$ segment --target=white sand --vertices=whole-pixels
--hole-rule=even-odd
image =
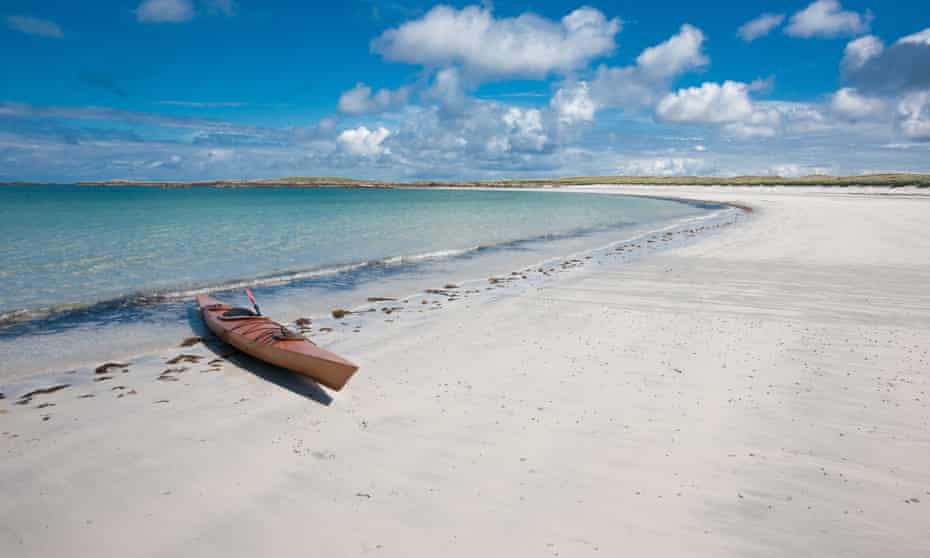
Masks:
[[[416,320],[405,317],[345,338],[333,347],[362,363],[361,373],[327,407],[228,364],[220,372],[202,373],[196,364],[176,382],[155,381],[164,359],[142,361],[112,378],[36,397],[28,406],[0,403],[0,556],[484,556],[927,556],[930,539],[930,197],[909,192],[826,190],[681,188],[676,196],[745,202],[758,209],[751,219],[695,244],[623,265],[591,265],[537,290],[495,301],[465,300]],[[630,187],[612,190],[667,195],[669,188]]]

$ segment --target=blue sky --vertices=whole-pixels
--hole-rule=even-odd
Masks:
[[[318,175],[388,178],[483,178],[585,174],[782,174],[930,171],[930,16],[922,2],[827,0],[770,3],[720,2],[513,2],[457,3],[355,1],[327,3],[235,0],[5,1],[0,2],[0,180],[67,180],[110,178],[186,179]]]

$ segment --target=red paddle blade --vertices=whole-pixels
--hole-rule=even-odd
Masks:
[[[257,305],[257,304],[256,300],[251,291],[249,288],[246,288],[245,291],[248,298],[253,305]]]

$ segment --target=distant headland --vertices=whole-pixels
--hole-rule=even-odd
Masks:
[[[837,187],[854,186],[915,187],[930,188],[930,174],[893,173],[844,176],[816,175],[790,178],[778,176],[743,176],[725,177],[703,176],[582,176],[496,180],[456,181],[427,180],[417,181],[375,180],[320,176],[304,177],[300,176],[262,179],[229,179],[186,181],[140,180],[123,180],[78,181],[74,184],[81,186],[138,186],[168,188],[216,187],[233,188],[309,188],[334,186],[356,188],[394,188],[467,187],[527,188],[593,185],[600,184],[623,185],[710,186],[832,186]],[[0,185],[47,185],[51,183],[17,182],[0,182]]]

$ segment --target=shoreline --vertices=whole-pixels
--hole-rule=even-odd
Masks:
[[[408,322],[382,310],[361,335],[349,332],[327,348],[354,356],[362,368],[343,392],[322,395],[273,370],[247,369],[220,348],[200,345],[176,351],[190,356],[172,365],[156,355],[127,369],[111,368],[67,389],[34,395],[27,406],[0,400],[3,493],[0,503],[0,551],[19,556],[95,556],[117,546],[130,556],[189,553],[207,557],[251,554],[253,550],[285,556],[305,555],[292,533],[312,535],[314,550],[326,556],[411,555],[599,556],[626,553],[715,556],[922,554],[930,542],[930,440],[925,432],[930,416],[930,298],[928,294],[930,239],[923,232],[930,196],[687,188],[680,192],[694,198],[745,204],[756,210],[739,225],[630,261],[593,263],[511,296],[464,298],[450,303],[433,293]],[[638,196],[664,188],[591,188]]]
[[[4,328],[39,320],[67,318],[72,314],[105,310],[109,307],[130,305],[151,306],[176,301],[191,300],[196,294],[213,293],[222,293],[246,287],[273,286],[286,286],[292,283],[320,277],[335,276],[364,268],[412,264],[417,262],[464,256],[479,252],[504,249],[517,245],[565,239],[593,234],[619,232],[626,229],[628,225],[617,225],[602,229],[582,229],[569,231],[565,233],[549,233],[536,237],[520,238],[495,244],[479,245],[464,249],[441,249],[433,252],[393,255],[372,260],[336,262],[319,267],[284,270],[272,274],[249,277],[239,277],[200,284],[179,285],[148,291],[140,291],[114,297],[85,302],[70,302],[34,308],[22,308],[0,311],[0,337]],[[704,200],[656,196],[637,196],[642,198],[693,205],[702,209],[716,209],[710,205],[729,206],[748,210],[731,204],[709,204]],[[546,190],[532,189],[527,191],[550,192]],[[469,190],[464,188],[447,188],[455,190]],[[481,188],[480,190],[498,190],[494,188]]]
[[[522,284],[517,292],[537,286],[555,274],[567,271],[566,262],[573,261],[571,268],[583,267],[593,255],[602,255],[618,244],[633,242],[642,243],[642,248],[625,252],[624,257],[635,259],[646,257],[656,249],[645,243],[661,242],[664,249],[667,242],[674,240],[691,223],[712,222],[714,227],[735,225],[740,218],[737,214],[728,218],[723,213],[731,204],[710,204],[705,200],[671,198],[656,196],[639,196],[665,201],[672,201],[697,206],[707,210],[707,214],[691,217],[679,218],[664,222],[627,226],[601,233],[621,237],[609,240],[604,244],[598,244],[575,251],[549,256],[542,260],[522,264],[516,270],[511,266],[488,271],[485,275],[500,279],[492,285],[498,288],[515,286],[512,275],[519,272]],[[191,301],[190,296],[202,292],[217,293],[221,296],[230,289],[241,285],[254,288],[261,284],[283,289],[300,288],[289,275],[283,279],[271,278],[271,282],[265,283],[260,277],[254,281],[244,280],[233,281],[234,287],[228,287],[224,284],[217,288],[202,287],[187,290],[177,297],[164,298],[158,293],[133,295],[122,298],[89,305],[76,305],[61,312],[49,314],[51,319],[80,320],[70,316],[74,313],[81,314],[102,305],[105,309],[110,306],[121,307],[127,302],[132,304],[134,299],[140,299],[139,312],[144,311],[148,308],[156,309],[164,305],[189,307]],[[71,373],[89,374],[97,365],[85,358],[61,368],[48,368],[0,377],[0,389],[11,382],[24,386],[26,390],[41,388],[42,378],[59,376],[66,369]],[[390,296],[394,301],[383,301],[389,304],[373,305],[371,300],[349,307],[349,314],[363,315],[368,312],[381,310],[384,306],[393,308],[397,300],[418,302],[432,291],[444,289],[427,288],[409,293],[403,296]],[[175,345],[162,344],[134,354],[122,353],[98,356],[100,362],[116,360],[120,362],[131,362],[151,356],[161,356],[171,352]],[[335,330],[334,335],[346,335],[349,331],[340,331],[339,320],[332,320],[327,309],[326,314],[302,312],[296,320],[311,320],[318,326]],[[30,328],[34,325],[41,326],[48,318],[44,316],[22,320],[16,317],[3,325],[8,333],[15,328]],[[442,284],[454,283],[463,289],[468,285],[482,287],[490,280],[486,277],[446,277]],[[8,337],[11,342],[22,336],[46,335],[47,332],[25,331]],[[345,268],[351,270],[367,264],[352,264],[335,268],[338,275]],[[657,235],[669,230],[675,230],[675,236],[660,237]],[[370,295],[376,298],[386,289],[379,287]],[[192,334],[198,334],[197,323],[191,322]],[[299,329],[293,320],[283,320],[285,324]],[[542,268],[554,265],[559,269],[543,272]],[[309,274],[312,280],[318,276],[314,270],[302,274]],[[540,242],[551,243],[552,239],[547,235]],[[412,265],[403,260],[400,265]],[[507,293],[513,296],[517,293]]]

